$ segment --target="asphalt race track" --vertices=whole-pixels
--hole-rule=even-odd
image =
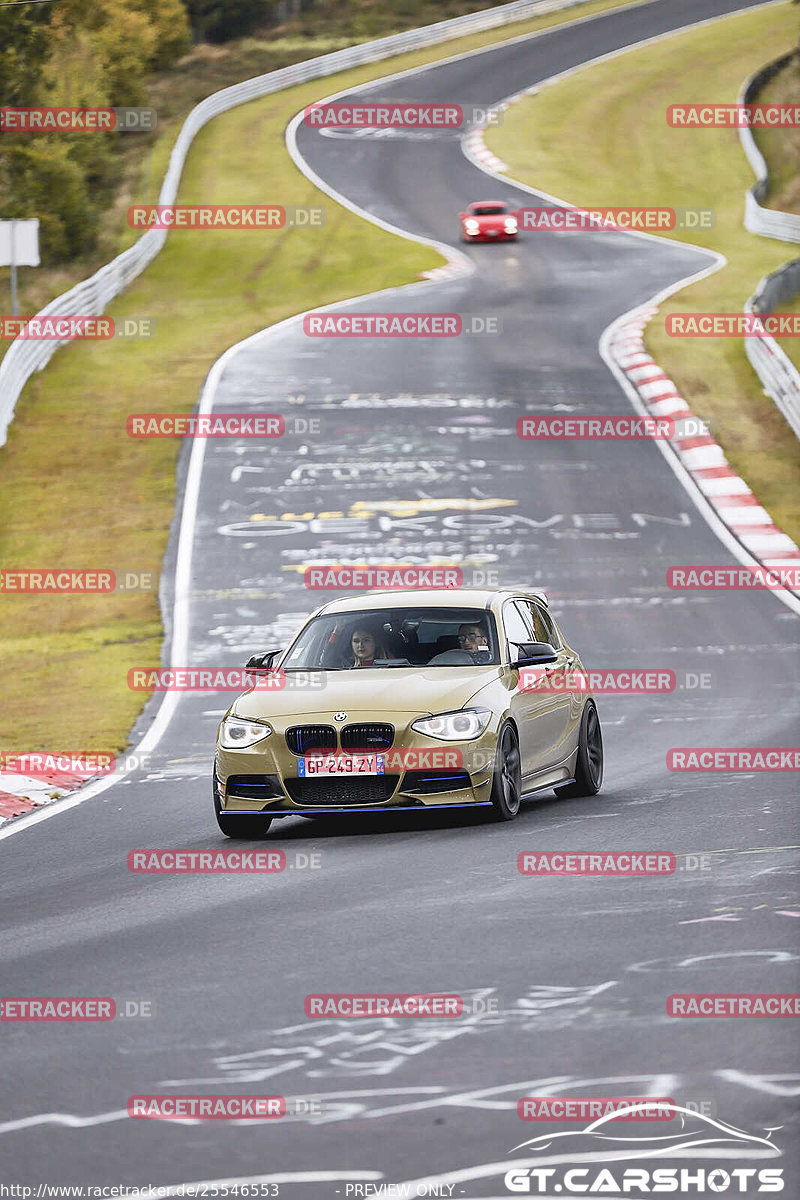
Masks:
[[[608,775],[600,797],[567,801],[546,793],[505,826],[474,813],[276,821],[265,844],[285,849],[292,869],[278,875],[131,875],[125,861],[133,847],[221,848],[210,803],[214,729],[231,696],[186,693],[146,767],[78,806],[18,832],[4,842],[0,897],[3,995],[109,996],[152,1001],[151,1019],[5,1025],[0,1157],[6,1182],[153,1185],[262,1176],[279,1180],[281,1197],[344,1197],[346,1183],[435,1179],[461,1197],[507,1196],[502,1174],[526,1153],[512,1148],[552,1128],[519,1121],[516,1101],[527,1094],[665,1095],[775,1144],[781,1158],[755,1142],[668,1160],[679,1167],[784,1167],[787,1197],[800,1194],[796,1142],[797,1050],[791,1020],[672,1020],[665,1009],[669,994],[797,992],[797,795],[794,775],[671,774],[665,760],[671,746],[790,746],[796,743],[799,616],[771,593],[675,593],[665,586],[669,564],[735,563],[653,443],[519,441],[514,426],[525,413],[629,414],[632,406],[598,354],[598,338],[615,317],[712,261],[705,253],[654,239],[607,233],[523,235],[516,244],[465,247],[475,271],[348,304],[349,312],[449,312],[500,317],[501,333],[436,339],[309,339],[297,320],[252,339],[225,361],[214,400],[215,412],[278,411],[322,419],[322,435],[276,442],[209,440],[205,450],[191,564],[190,665],[227,666],[285,640],[327,595],[306,591],[301,567],[317,562],[463,560],[465,572],[496,570],[500,585],[546,588],[556,617],[590,666],[672,668],[682,684],[672,695],[599,697]],[[388,223],[457,246],[456,214],[467,201],[496,195],[531,204],[531,194],[499,186],[467,161],[455,136],[334,139],[300,126],[297,151],[324,183]],[[745,7],[725,0],[658,0],[364,89],[370,97],[491,104],[554,73],[668,29]],[[125,1115],[129,1095],[238,1091],[322,1099],[324,1113],[272,1122],[134,1121]],[[523,878],[516,869],[519,850],[653,849],[708,856],[703,868],[664,878]],[[302,1001],[309,992],[458,992],[481,1000],[488,1015],[459,1020],[306,1020]],[[174,580],[178,518],[164,574]],[[151,702],[136,734],[144,734],[158,707]]]

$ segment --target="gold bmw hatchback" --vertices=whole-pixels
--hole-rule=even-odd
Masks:
[[[248,660],[255,684],[235,701],[219,725],[213,780],[214,807],[219,828],[230,838],[263,837],[276,817],[487,805],[501,821],[514,819],[525,796],[552,788],[560,796],[586,796],[598,793],[603,777],[603,744],[595,700],[579,685],[584,669],[576,652],[567,644],[542,595],[490,589],[447,589],[363,594],[330,602],[311,615],[288,649],[268,650]]]

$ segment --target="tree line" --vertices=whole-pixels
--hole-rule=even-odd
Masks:
[[[260,25],[299,14],[308,0],[171,0],[71,0],[5,5],[0,1],[0,107],[70,106],[95,108],[148,105],[147,78],[173,65],[198,41],[224,41],[245,35]],[[120,181],[120,142],[127,135],[96,131],[23,132],[0,128],[0,218],[39,218],[42,262],[49,266],[91,252],[97,245],[101,214],[111,201]]]

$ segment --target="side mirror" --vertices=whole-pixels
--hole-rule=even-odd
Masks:
[[[551,663],[557,661],[558,654],[555,648],[549,643],[533,642],[529,643],[518,643],[518,659],[510,665],[515,668]]]
[[[283,649],[280,648],[267,651],[250,657],[245,666],[245,671],[249,673],[258,674],[265,674],[271,669],[274,659],[283,653]]]

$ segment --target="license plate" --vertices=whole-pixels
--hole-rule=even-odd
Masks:
[[[300,757],[298,761],[298,777],[317,776],[362,775],[383,775],[385,771],[385,756],[375,754],[332,755]]]

